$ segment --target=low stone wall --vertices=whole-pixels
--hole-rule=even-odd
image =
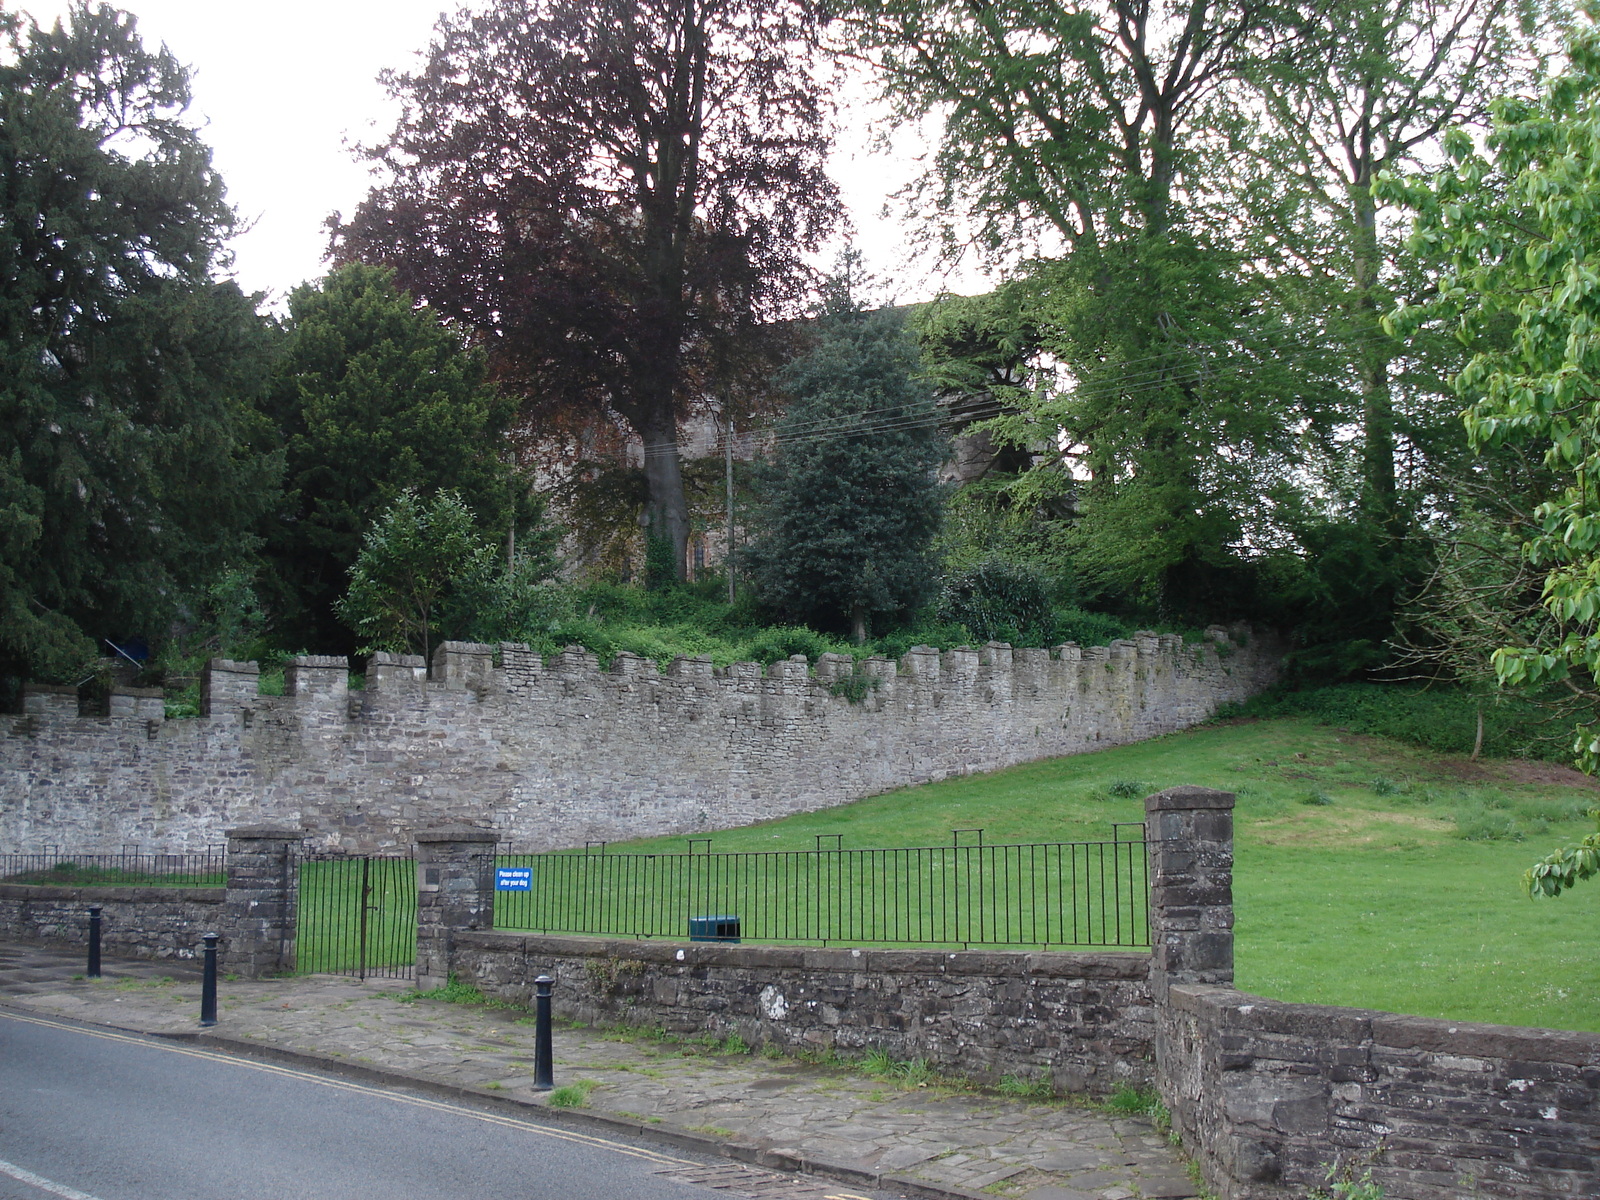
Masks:
[[[1105,1093],[1118,1083],[1148,1083],[1153,1076],[1153,1019],[1147,981],[1148,954],[819,949],[804,947],[626,941],[458,931],[451,942],[450,969],[491,996],[531,1004],[535,977],[547,973],[557,980],[553,998],[557,1013],[587,1023],[657,1025],[678,1033],[736,1034],[749,1043],[856,1052],[879,1049],[901,1059],[924,1058],[941,1070],[994,1081],[1007,1074],[1051,1082],[1062,1090]]]
[[[1326,1168],[1334,1160],[1369,1167],[1390,1200],[1453,1200],[1476,1196],[1547,1200],[1600,1195],[1600,1035],[1444,1021],[1365,1010],[1279,1003],[1221,987],[1173,986],[1159,1016],[1161,1086],[1178,1128],[1218,1193],[1230,1200],[1278,1200],[1324,1183]]]
[[[73,887],[0,883],[0,939],[88,945],[90,905],[102,906],[102,950],[110,954],[152,959],[196,957],[205,933],[218,933],[224,971],[251,979],[294,969],[296,946],[299,848],[304,836],[300,830],[271,827],[250,827],[227,831],[225,887]]]
[[[151,959],[195,957],[202,944],[201,933],[216,931],[226,895],[224,888],[68,887],[0,884],[0,930],[8,937],[24,941],[88,945],[89,905],[102,906],[102,945],[104,952]]]

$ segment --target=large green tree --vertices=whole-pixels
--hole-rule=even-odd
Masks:
[[[371,522],[406,489],[456,492],[483,534],[503,543],[514,537],[519,523],[525,536],[538,528],[539,506],[511,466],[506,432],[516,407],[487,382],[485,355],[465,347],[458,334],[396,286],[392,270],[355,264],[337,269],[318,284],[305,284],[291,293],[286,342],[273,379],[269,408],[282,433],[286,458],[285,500],[268,528],[267,553],[273,564],[271,602],[279,617],[279,639],[318,648],[335,646],[349,637],[334,609]]]
[[[1544,603],[1555,620],[1533,644],[1503,646],[1493,654],[1498,678],[1510,685],[1564,684],[1594,696],[1600,665],[1600,505],[1594,481],[1600,472],[1600,344],[1592,334],[1600,320],[1600,273],[1591,254],[1600,237],[1600,40],[1591,18],[1570,39],[1568,70],[1551,80],[1538,100],[1502,99],[1493,106],[1494,124],[1483,152],[1463,130],[1447,137],[1448,166],[1428,177],[1385,181],[1379,192],[1416,210],[1413,251],[1445,264],[1431,301],[1399,310],[1391,323],[1403,333],[1430,320],[1449,322],[1474,352],[1456,380],[1471,444],[1484,456],[1530,451],[1540,456],[1561,490],[1538,506],[1525,553],[1544,573]],[[1592,721],[1578,739],[1579,759],[1592,770],[1600,756],[1600,735]]]
[[[748,369],[748,349],[798,309],[810,280],[802,262],[838,214],[836,191],[822,169],[828,146],[826,101],[814,68],[814,24],[810,6],[798,0],[498,0],[442,20],[420,70],[384,78],[403,108],[394,134],[371,152],[384,180],[335,235],[338,256],[393,265],[404,287],[477,334],[490,351],[498,380],[520,397],[531,425],[621,422],[642,443],[646,532],[669,547],[681,579],[690,524],[679,447],[679,420],[710,395],[726,401],[730,376]]]
[[[900,618],[930,598],[937,581],[931,546],[940,521],[942,494],[935,473],[948,448],[930,388],[918,378],[917,352],[898,311],[862,312],[844,290],[835,289],[812,349],[789,366],[780,382],[793,398],[775,432],[775,454],[760,487],[760,503],[752,522],[758,534],[746,552],[749,580],[761,601],[786,619],[850,633],[858,642],[865,640],[870,623]]]
[[[264,438],[252,402],[268,369],[269,331],[236,286],[212,279],[234,219],[188,108],[188,77],[170,53],[142,45],[132,16],[106,6],[79,4],[50,30],[0,11],[0,673],[77,681],[102,636],[159,636],[190,594],[253,549],[249,533],[274,494],[276,460],[254,448]]]
[[[943,118],[941,144],[919,194],[950,247],[976,243],[1013,268],[1031,296],[1041,358],[1018,412],[995,426],[1018,445],[1056,445],[1061,453],[1018,492],[1073,482],[1078,562],[1086,579],[1109,597],[1134,597],[1173,612],[1196,615],[1236,605],[1247,544],[1258,544],[1263,489],[1291,473],[1303,391],[1300,374],[1280,369],[1287,349],[1301,344],[1244,270],[1238,248],[1194,219],[1197,155],[1208,99],[1240,73],[1244,49],[1271,18],[1272,6],[1256,2],[1143,4],[1113,0],[1024,0],[978,7],[953,0],[859,0],[840,18],[853,44],[874,61],[902,119]]]
[[[1438,288],[1428,303],[1400,309],[1391,322],[1402,333],[1430,320],[1449,321],[1474,353],[1456,380],[1470,441],[1482,455],[1538,454],[1558,487],[1536,507],[1523,553],[1543,575],[1543,601],[1551,621],[1525,624],[1491,658],[1503,686],[1562,686],[1587,702],[1573,747],[1580,766],[1593,772],[1600,760],[1600,539],[1600,388],[1600,272],[1592,252],[1600,240],[1600,35],[1593,7],[1569,39],[1567,70],[1550,80],[1536,100],[1505,98],[1493,105],[1493,126],[1482,150],[1461,130],[1447,137],[1447,165],[1429,177],[1383,181],[1379,193],[1416,210],[1412,250],[1445,263]],[[1552,896],[1595,872],[1600,859],[1600,834],[1535,863],[1524,879],[1531,893]]]

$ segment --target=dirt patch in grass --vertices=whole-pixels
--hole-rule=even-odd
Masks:
[[[1397,831],[1443,834],[1453,829],[1453,822],[1435,817],[1405,812],[1369,811],[1330,813],[1322,811],[1315,813],[1297,813],[1279,817],[1265,818],[1253,823],[1252,834],[1262,844],[1278,846],[1299,845],[1358,846],[1391,839]]]
[[[1550,763],[1525,760],[1512,760],[1495,764],[1503,777],[1520,784],[1570,787],[1593,791],[1600,791],[1600,781],[1573,768]]]

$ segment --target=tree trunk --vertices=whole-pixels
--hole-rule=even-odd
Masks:
[[[1376,229],[1376,204],[1372,196],[1369,178],[1362,178],[1350,188],[1352,227],[1352,332],[1358,343],[1357,358],[1362,414],[1362,507],[1388,531],[1397,533],[1399,521],[1395,459],[1395,420],[1389,371],[1394,351],[1381,326],[1381,313],[1384,306],[1378,293],[1381,258]]]
[[[642,421],[638,431],[642,439],[647,495],[645,528],[648,536],[667,541],[672,546],[675,578],[680,581],[686,579],[686,560],[689,531],[689,523],[675,419],[669,413],[662,419]]]
[[[853,603],[851,610],[852,642],[858,645],[864,644],[867,639],[866,608],[864,604],[859,600]]]

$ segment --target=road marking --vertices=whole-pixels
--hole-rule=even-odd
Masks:
[[[95,1197],[62,1184],[56,1183],[8,1162],[0,1159],[0,1174],[5,1174],[23,1183],[65,1200],[98,1200]]]
[[[136,1045],[313,1083],[322,1086],[431,1110],[465,1116],[481,1122],[518,1130],[538,1136],[606,1149],[621,1154],[673,1167],[688,1167],[698,1165],[690,1160],[588,1134],[539,1126],[527,1121],[475,1110],[462,1105],[399,1093],[351,1081],[335,1079],[301,1070],[212,1051],[170,1044],[151,1038],[68,1024],[7,1010],[0,1010],[0,1017],[66,1032]],[[96,1200],[81,1193],[59,1192],[63,1197]]]

